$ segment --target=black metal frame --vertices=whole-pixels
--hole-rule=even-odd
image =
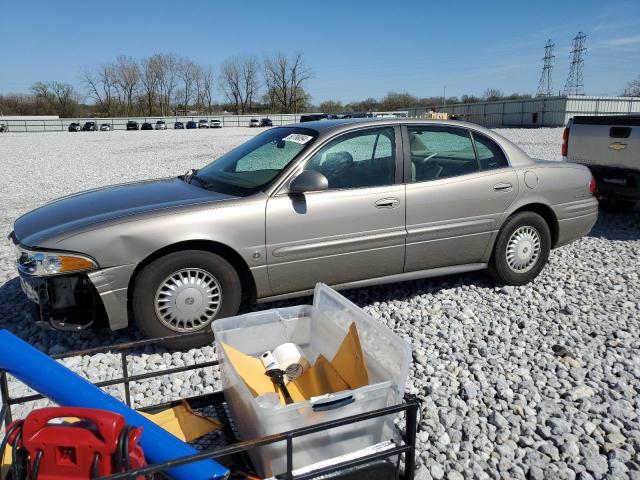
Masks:
[[[237,442],[225,447],[200,452],[196,454],[157,464],[108,476],[102,478],[111,480],[122,479],[134,479],[140,475],[159,473],[190,463],[207,459],[218,459],[235,455],[246,455],[247,451],[253,448],[284,441],[287,447],[287,472],[278,477],[287,480],[304,480],[365,464],[372,461],[386,459],[404,454],[404,472],[401,478],[413,480],[415,471],[415,454],[417,423],[420,405],[415,397],[407,395],[401,404],[340,419],[246,441]],[[338,427],[405,411],[405,432],[402,436],[403,444],[375,453],[346,461],[293,477],[293,439],[299,437]],[[204,362],[191,365],[133,375],[129,375],[126,355],[132,350],[154,344],[171,337],[163,337],[77,351],[53,356],[54,359],[59,359],[101,353],[120,353],[122,377],[94,383],[98,387],[124,385],[125,403],[131,407],[130,383],[162,376],[215,366],[219,364],[217,360]],[[0,419],[7,427],[12,421],[11,406],[30,402],[44,398],[39,394],[12,398],[9,394],[7,372],[0,368],[0,393],[2,397],[2,407],[0,411]],[[222,391],[184,399],[191,403],[202,405],[212,405],[220,407],[224,401]],[[143,411],[152,411],[171,407],[183,401],[178,400],[139,409]],[[228,438],[233,441],[229,426],[227,423],[223,427]],[[182,334],[180,337],[193,337],[199,334]]]

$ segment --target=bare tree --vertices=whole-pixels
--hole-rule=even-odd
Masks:
[[[75,112],[78,102],[77,94],[72,85],[65,83],[56,81],[46,82],[38,82],[32,86],[32,91],[35,97],[53,109],[60,117],[72,117]]]
[[[206,104],[207,108],[207,113],[211,115],[212,107],[212,102],[214,77],[213,72],[211,68],[203,69],[201,77],[202,83],[202,94],[203,104]]]
[[[148,115],[153,115],[155,105],[159,95],[158,91],[159,79],[159,75],[161,68],[158,61],[158,57],[155,55],[151,57],[142,59],[140,62],[140,68],[141,74],[140,79],[142,102],[146,108]]]
[[[157,74],[158,101],[161,115],[168,115],[171,110],[171,102],[173,98],[174,92],[178,84],[180,63],[174,54],[157,54],[153,56]]]
[[[247,56],[241,56],[227,59],[222,63],[219,83],[222,91],[230,102],[235,105],[236,112],[244,114],[252,105],[254,99],[257,95],[259,87],[258,74],[259,76],[259,63],[255,57]]]
[[[184,59],[181,63],[178,75],[182,83],[181,93],[179,102],[181,102],[186,112],[187,108],[193,97],[194,91],[194,86],[197,75],[197,66],[192,60]]]
[[[267,95],[272,103],[272,107],[282,113],[296,113],[308,102],[309,97],[304,88],[304,84],[313,74],[304,61],[303,52],[298,52],[290,58],[281,53],[277,54],[273,57],[265,59],[264,64],[264,79],[267,90]]]
[[[634,80],[628,82],[622,95],[628,97],[640,97],[640,75]]]
[[[203,105],[203,68],[198,64],[195,70],[195,83],[194,81],[195,90],[194,103],[197,110],[201,112]]]
[[[137,63],[130,57],[123,55],[118,56],[114,65],[115,71],[115,84],[121,95],[121,101],[124,105],[124,111],[126,117],[131,113],[136,92],[140,82],[140,69]]]
[[[117,88],[117,79],[116,69],[113,65],[105,64],[94,70],[85,70],[82,75],[82,80],[88,89],[89,95],[98,105],[101,112],[107,116],[113,116],[118,103],[117,98],[118,93]]]

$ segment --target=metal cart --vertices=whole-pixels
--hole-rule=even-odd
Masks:
[[[340,480],[371,479],[375,480],[400,479],[408,480],[414,478],[415,468],[415,451],[417,422],[420,409],[419,402],[415,397],[406,395],[403,403],[373,411],[311,426],[244,441],[239,441],[222,390],[185,399],[193,410],[215,418],[222,424],[222,428],[193,442],[193,446],[199,450],[197,454],[104,477],[110,479],[134,479],[141,475],[155,476],[155,478],[168,478],[164,472],[181,465],[205,459],[213,459],[229,468],[231,479],[258,479],[247,453],[249,449],[278,442],[286,442],[287,452],[287,471],[275,478],[290,480],[300,480],[320,477]],[[293,444],[297,438],[329,429],[388,415],[402,415],[404,419],[404,430],[399,432],[400,443],[388,443],[384,448],[339,460],[335,463],[324,463],[313,469],[305,469],[301,472],[293,469]],[[216,360],[133,375],[129,374],[127,355],[147,346],[157,344],[167,338],[158,338],[78,351],[52,356],[57,359],[101,353],[119,354],[122,377],[94,383],[98,387],[124,385],[124,402],[131,407],[130,382],[142,381],[177,373],[217,366]],[[24,404],[45,398],[38,394],[16,397],[10,397],[7,371],[0,370],[0,391],[2,398],[0,418],[7,427],[12,420],[11,406]],[[181,404],[183,399],[138,409],[142,411],[152,413]],[[185,338],[196,334],[184,334]]]

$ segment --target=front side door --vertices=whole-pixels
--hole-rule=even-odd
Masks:
[[[405,247],[405,188],[402,184],[402,155],[399,127],[378,127],[347,133],[328,141],[306,162],[304,169],[318,171],[328,178],[329,190],[290,196],[287,192],[277,193],[267,201],[266,236],[268,273],[273,295],[312,289],[317,281],[332,285],[399,273],[403,270]]]
[[[501,215],[516,198],[518,185],[516,173],[509,165],[505,155],[497,144],[484,135],[459,127],[425,125],[407,127],[404,131],[405,145],[405,165],[407,188],[407,238],[405,271],[412,271],[480,262],[487,250]]]

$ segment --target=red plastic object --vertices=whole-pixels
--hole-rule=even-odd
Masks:
[[[566,158],[568,151],[568,144],[570,132],[570,128],[569,127],[565,127],[562,138],[563,140],[561,150],[561,155]]]
[[[92,475],[94,462],[99,454],[97,470],[100,477],[121,471],[116,455],[119,437],[126,425],[123,417],[115,412],[95,409],[68,407],[49,407],[36,410],[26,416],[22,429],[22,444],[29,453],[30,461],[29,470],[32,470],[38,451],[42,452],[38,476],[38,480],[89,479]],[[138,442],[142,433],[142,428],[132,428],[129,433],[129,460],[130,468],[138,468],[146,465],[143,452]],[[51,420],[66,417],[75,417],[81,420],[72,423],[51,424]]]

